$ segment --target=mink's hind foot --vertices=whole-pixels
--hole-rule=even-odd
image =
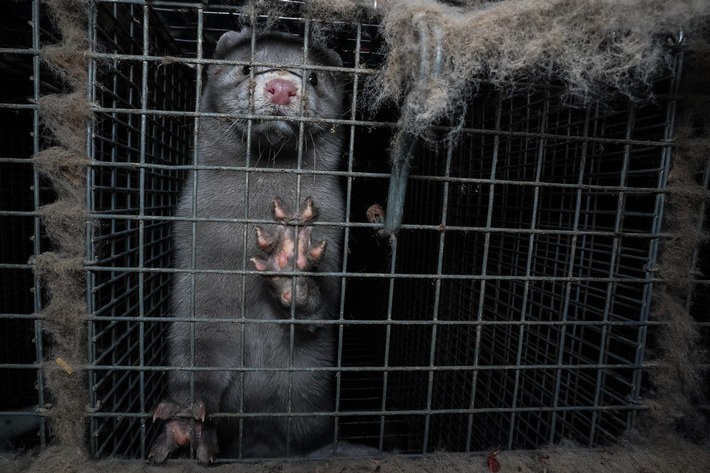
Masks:
[[[204,403],[198,402],[194,404],[189,414],[193,419],[177,416],[185,411],[181,407],[171,401],[163,401],[157,406],[153,416],[154,422],[157,418],[164,420],[164,430],[153,443],[148,457],[155,463],[163,463],[172,453],[189,444],[195,453],[198,460],[202,463],[212,463],[218,451],[216,429],[205,422],[206,413]]]

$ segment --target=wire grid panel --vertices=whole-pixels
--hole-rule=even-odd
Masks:
[[[173,268],[171,231],[176,221],[174,212],[180,187],[190,168],[201,170],[193,149],[196,137],[195,117],[201,116],[195,105],[201,86],[205,58],[210,58],[217,37],[232,26],[230,13],[240,14],[239,7],[192,5],[177,10],[172,2],[154,2],[150,5],[138,5],[133,2],[97,1],[89,34],[101,47],[93,52],[92,100],[98,104],[94,114],[92,161],[89,186],[92,217],[97,223],[88,253],[93,261],[88,271],[90,298],[90,427],[91,453],[96,456],[145,457],[161,423],[150,422],[151,412],[163,395],[165,370],[175,369],[166,355],[167,324],[164,319],[170,315],[170,281],[176,272],[190,272],[188,267]],[[377,376],[360,369],[373,364],[362,357],[362,351],[352,344],[350,332],[340,326],[338,350],[339,364],[352,369],[338,378],[336,410],[341,413],[356,405],[370,412],[380,405],[370,392],[382,392]],[[379,435],[380,424],[371,416],[330,413],[342,436],[374,442],[393,434]],[[343,47],[345,62],[353,66],[360,60],[360,43],[367,43],[367,35],[358,33],[367,26],[357,26]],[[303,19],[281,19],[291,31],[304,31]],[[346,148],[353,152],[355,134],[361,131],[353,125]],[[354,74],[348,85],[355,95],[360,88]],[[234,227],[247,225],[253,233],[253,221],[234,223]],[[234,219],[235,215],[218,215],[217,219]],[[346,113],[354,119],[354,107]]]
[[[392,364],[427,367],[432,371],[394,372],[391,377],[394,398],[410,400],[405,408],[420,410],[414,427],[426,452],[441,448],[463,451],[482,451],[490,447],[532,448],[567,437],[592,447],[610,441],[632,426],[640,394],[646,332],[669,157],[674,108],[673,98],[660,100],[660,104],[637,108],[623,101],[612,106],[577,109],[564,106],[559,91],[553,88],[535,88],[531,93],[508,97],[492,92],[479,95],[471,106],[470,128],[456,145],[420,155],[408,202],[407,214],[413,223],[430,225],[430,231],[406,230],[401,235],[397,269],[428,278],[396,283],[395,319],[426,321],[431,325],[402,326],[392,333]],[[673,90],[668,81],[661,81],[656,90]],[[413,386],[427,386],[412,397]],[[427,312],[413,311],[413,306],[430,308]]]
[[[331,416],[339,439],[399,452],[482,451],[490,447],[531,448],[569,436],[588,445],[602,444],[632,426],[640,390],[646,330],[669,151],[674,100],[661,98],[660,105],[637,108],[622,102],[606,108],[573,109],[564,105],[559,89],[538,87],[510,98],[486,89],[470,103],[468,124],[455,140],[421,150],[416,159],[405,211],[405,225],[394,248],[377,241],[364,223],[364,209],[386,196],[389,137],[397,115],[387,111],[363,122],[356,105],[363,72],[356,66],[379,60],[370,54],[378,43],[368,24],[346,28],[339,51],[350,68],[346,134],[348,208],[337,336],[335,411],[320,414]],[[171,220],[182,180],[193,162],[195,102],[213,39],[230,27],[238,6],[188,4],[178,10],[172,2],[152,2],[150,6],[118,1],[97,1],[90,33],[103,47],[92,71],[95,118],[90,184],[92,217],[98,222],[89,252],[95,260],[89,269],[90,331],[91,453],[144,458],[157,430],[149,414],[162,395],[167,364],[165,342],[172,272]],[[302,30],[307,23],[294,14],[286,21],[293,30]]]
[[[56,90],[55,81],[40,63],[38,53],[40,41],[50,40],[54,34],[46,18],[41,14],[38,1],[12,2],[3,6],[3,14],[0,18],[0,73],[3,79],[3,86],[0,90],[0,230],[0,332],[3,336],[0,352],[0,449],[29,448],[47,443],[44,419],[36,409],[46,404],[42,371],[38,365],[43,360],[46,340],[42,336],[40,315],[44,300],[39,278],[32,271],[32,259],[50,248],[44,228],[36,211],[42,205],[52,203],[55,194],[40,177],[34,166],[33,155],[51,144],[42,135],[37,104],[39,96]]]
[[[96,223],[89,250],[93,260],[88,272],[88,286],[90,295],[89,352],[91,366],[89,380],[91,417],[90,422],[91,450],[95,456],[112,455],[145,456],[146,436],[150,434],[145,417],[162,394],[161,373],[146,367],[165,365],[165,324],[154,319],[169,315],[170,274],[166,270],[172,266],[171,222],[167,218],[174,213],[179,187],[186,173],[179,166],[191,161],[194,118],[187,115],[173,115],[165,112],[194,111],[195,72],[184,64],[167,64],[143,59],[152,54],[175,54],[157,18],[151,18],[148,7],[128,4],[97,4],[89,30],[104,57],[91,63],[93,100],[99,105],[94,115],[91,165],[89,182],[92,217]]]

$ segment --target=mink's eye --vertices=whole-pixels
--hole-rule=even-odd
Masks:
[[[313,86],[317,86],[318,84],[318,78],[316,74],[317,73],[311,72],[308,76],[308,82]]]
[[[244,65],[242,69],[243,76],[244,75],[249,75],[251,70],[251,66],[247,65]]]

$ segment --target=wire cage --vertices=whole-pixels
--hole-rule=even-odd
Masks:
[[[90,34],[105,48],[102,53],[113,57],[92,69],[92,98],[101,106],[95,111],[90,153],[95,161],[87,177],[95,228],[88,250],[92,260],[88,271],[89,311],[89,363],[96,368],[89,373],[90,408],[96,410],[89,425],[91,451],[95,454],[145,455],[146,418],[116,413],[147,413],[153,408],[160,393],[159,373],[145,367],[165,365],[165,324],[141,320],[167,316],[168,312],[170,273],[146,271],[153,268],[171,268],[171,222],[165,218],[173,214],[180,184],[186,173],[180,166],[189,163],[193,141],[192,117],[159,113],[194,110],[194,71],[185,65],[141,61],[140,56],[158,52],[162,54],[175,53],[175,46],[163,37],[164,31],[159,27],[148,29],[143,8],[137,5],[105,5],[97,6]]]
[[[36,212],[40,206],[52,203],[55,198],[54,192],[35,168],[32,157],[49,143],[39,120],[38,100],[41,95],[57,92],[58,82],[49,75],[36,54],[41,41],[49,42],[55,39],[55,33],[48,20],[40,11],[36,2],[14,2],[3,6],[0,34],[0,73],[2,84],[0,96],[0,332],[3,338],[0,353],[0,450],[32,447],[46,442],[45,420],[40,411],[48,401],[44,388],[43,373],[37,361],[44,358],[44,339],[39,315],[47,296],[33,270],[32,260],[51,247],[46,231]]]
[[[294,33],[316,27],[332,32],[333,48],[342,56],[348,80],[344,118],[346,159],[342,172],[347,198],[341,297],[336,323],[335,410],[330,413],[338,440],[399,453],[480,452],[493,448],[528,449],[569,438],[588,446],[605,445],[635,426],[647,382],[647,348],[668,174],[670,170],[681,54],[677,55],[674,75],[655,82],[656,102],[639,106],[625,99],[581,108],[571,104],[562,87],[545,84],[521,85],[514,94],[485,84],[471,101],[463,127],[438,126],[414,156],[402,226],[395,240],[378,239],[364,212],[372,204],[385,202],[389,177],[389,143],[396,130],[397,111],[384,109],[373,116],[358,106],[366,80],[382,62],[377,25],[313,23],[300,17],[298,3],[286,7],[276,25]],[[217,37],[237,25],[240,8],[216,2],[196,3],[161,1],[97,0],[92,3],[87,33],[92,46],[87,94],[93,110],[88,143],[87,201],[90,215],[85,261],[88,326],[88,442],[91,455],[146,458],[161,425],[150,418],[165,389],[171,281],[179,271],[173,263],[175,210],[185,176],[196,166],[197,102]],[[22,24],[20,35],[3,34],[1,72],[45,79],[2,90],[0,273],[2,334],[12,342],[1,347],[0,415],[22,415],[19,408],[46,403],[40,367],[46,342],[41,335],[42,290],[29,259],[50,247],[36,210],[52,200],[30,158],[42,148],[36,103],[43,87],[51,86],[36,57],[41,35],[51,35],[51,28],[42,22],[37,0],[16,3],[3,25]],[[707,285],[700,283],[688,300],[697,317],[702,318]],[[41,424],[39,441],[51,442]],[[701,181],[708,187],[707,169]]]
[[[391,318],[403,321],[415,320],[423,325],[398,325],[392,329],[392,359],[397,365],[429,367],[431,371],[396,371],[391,374],[394,398],[405,400],[407,407],[421,412],[416,418],[425,451],[438,448],[481,451],[491,447],[526,449],[568,438],[590,446],[608,443],[633,426],[640,399],[642,371],[652,293],[653,270],[657,260],[664,187],[669,168],[674,105],[672,94],[655,106],[638,107],[622,102],[604,108],[572,109],[561,101],[561,90],[537,86],[526,96],[507,97],[496,91],[478,96],[472,106],[471,132],[465,131],[457,143],[418,156],[417,178],[412,184],[408,213],[412,225],[429,225],[429,231],[403,230],[397,257],[397,272],[426,278],[397,280]],[[673,94],[673,82],[657,83],[658,90]]]

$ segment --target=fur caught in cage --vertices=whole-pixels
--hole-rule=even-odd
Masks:
[[[710,6],[691,0],[655,8],[644,21],[627,17],[629,7],[647,9],[644,1],[598,9],[588,0],[566,10],[530,1],[222,2],[107,0],[16,0],[2,20],[0,71],[10,86],[0,90],[0,222],[1,327],[5,341],[0,352],[0,421],[8,426],[0,441],[7,453],[37,447],[35,469],[52,469],[47,452],[66,451],[67,463],[113,458],[230,463],[256,457],[362,458],[530,450],[570,441],[586,449],[612,445],[637,435],[680,433],[699,443],[708,437],[706,207],[708,193],[707,118],[694,113],[708,91],[683,85],[686,77],[705,73],[689,42],[705,45]]]

